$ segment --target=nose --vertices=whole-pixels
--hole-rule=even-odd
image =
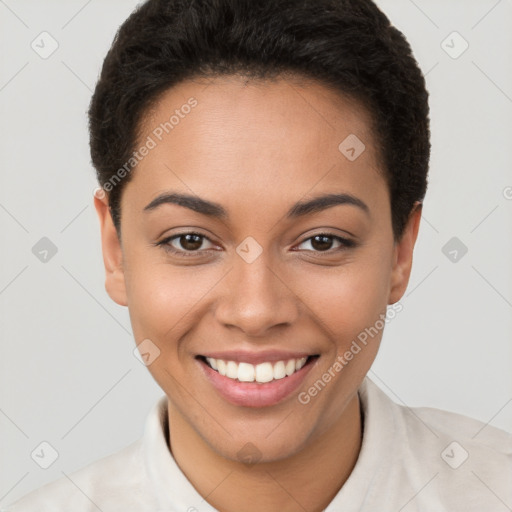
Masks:
[[[262,337],[269,334],[273,327],[282,326],[289,326],[295,322],[300,312],[298,297],[293,293],[293,283],[287,282],[288,278],[284,277],[277,268],[272,268],[271,263],[265,256],[265,251],[252,263],[248,263],[239,257],[235,257],[234,266],[223,281],[221,296],[218,301],[215,312],[215,317],[223,326],[238,329],[248,336],[255,337]]]

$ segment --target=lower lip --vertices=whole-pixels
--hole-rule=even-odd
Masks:
[[[265,407],[276,405],[294,392],[302,383],[316,361],[316,359],[307,362],[307,364],[291,375],[277,380],[273,380],[267,383],[247,382],[242,382],[223,376],[219,373],[211,368],[207,363],[200,359],[197,360],[202,370],[212,385],[226,400],[235,405],[249,407]]]

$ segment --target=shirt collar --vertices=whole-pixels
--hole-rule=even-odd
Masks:
[[[354,468],[346,482],[325,510],[325,512],[333,512],[350,507],[346,510],[361,510],[363,506],[373,479],[381,468],[382,462],[388,458],[399,434],[394,426],[395,421],[390,405],[394,403],[385,394],[369,377],[365,376],[358,390],[364,421],[363,439],[360,452]],[[147,419],[142,444],[145,466],[161,511],[177,511],[218,512],[210,504],[203,499],[179,468],[170,451],[167,439],[168,426],[167,403],[167,395],[162,395],[153,407]]]
[[[386,462],[392,461],[397,441],[405,434],[400,431],[395,412],[397,405],[366,375],[358,390],[362,413],[364,418],[364,425],[363,438],[359,455],[355,465],[347,480],[324,512],[337,512],[341,510],[349,512],[366,510],[367,501],[373,498],[371,489],[378,493],[375,483],[379,477],[382,471],[386,471]]]
[[[157,512],[170,511],[176,511],[218,512],[205,501],[182,472],[176,462],[169,448],[167,438],[168,421],[167,408],[167,396],[163,395],[158,400],[151,411],[147,419],[142,444],[144,459],[148,477],[152,484],[156,499],[160,508]]]

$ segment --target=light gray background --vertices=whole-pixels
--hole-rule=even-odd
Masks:
[[[163,394],[146,369],[133,355],[134,344],[127,310],[115,304],[106,294],[98,224],[92,196],[96,183],[89,156],[86,111],[104,56],[118,27],[138,2],[131,0],[74,0],[70,1],[0,0],[0,62],[1,176],[0,199],[1,258],[0,279],[0,505],[9,503],[31,490],[127,445],[142,435],[145,418],[156,399]],[[454,410],[512,432],[512,143],[512,2],[508,0],[378,0],[379,5],[408,38],[426,77],[431,95],[432,149],[430,180],[409,288],[402,301],[404,309],[386,328],[379,355],[369,375],[392,398],[409,406],[426,406]],[[29,455],[44,440],[57,449],[59,458],[45,471]],[[30,46],[46,30],[60,45],[53,55],[43,60]],[[455,30],[470,44],[468,50],[455,60],[440,45]],[[47,237],[57,246],[58,253],[44,264],[31,251],[40,238]],[[441,250],[455,236],[469,248],[468,253],[454,264]],[[452,37],[444,44],[460,50],[461,41]]]

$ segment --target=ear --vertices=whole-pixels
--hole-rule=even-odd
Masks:
[[[388,304],[393,304],[399,301],[405,292],[408,284],[412,266],[414,246],[417,238],[421,218],[422,208],[422,203],[416,202],[410,215],[402,237],[399,242],[395,242],[393,266],[390,285],[390,292]]]
[[[103,258],[106,274],[105,287],[107,292],[114,302],[122,306],[127,306],[125,278],[123,266],[123,256],[122,247],[120,242],[110,213],[108,197],[100,188],[98,193],[94,193],[94,205],[100,221],[101,238]]]

